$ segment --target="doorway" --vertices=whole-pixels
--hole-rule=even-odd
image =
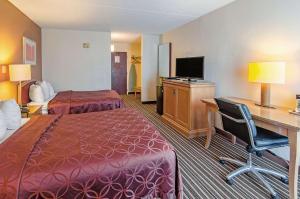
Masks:
[[[123,88],[124,90],[124,85],[128,85],[127,86],[126,94],[134,94],[140,87],[141,89],[141,66],[142,68],[141,59],[141,34],[137,33],[130,33],[112,32],[111,35],[111,42],[112,62],[111,60],[112,66],[112,72],[113,70],[115,61],[119,61],[118,58],[115,60],[113,52],[119,53],[117,52],[126,52],[127,54],[127,82],[128,83],[124,84],[124,75],[123,78]],[[140,98],[140,94],[135,97]],[[124,70],[123,70],[123,76],[124,74]],[[112,80],[112,86],[113,84],[113,80]],[[121,60],[120,61],[125,61],[123,60],[125,59]],[[112,88],[114,87],[113,85]],[[139,91],[138,94],[140,93]]]
[[[117,91],[120,95],[127,94],[127,53],[125,52],[112,52],[111,55],[111,65],[112,63],[111,72],[111,86],[113,90]]]

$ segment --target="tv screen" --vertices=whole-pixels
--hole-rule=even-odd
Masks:
[[[204,57],[192,57],[188,58],[177,58],[176,61],[176,76],[178,77],[195,78],[204,79]]]

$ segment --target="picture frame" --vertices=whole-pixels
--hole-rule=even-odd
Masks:
[[[36,43],[35,41],[30,39],[26,37],[23,37],[23,60],[24,64],[36,65]]]

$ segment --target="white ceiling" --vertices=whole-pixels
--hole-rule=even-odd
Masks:
[[[205,14],[234,1],[235,0],[8,0],[11,2],[35,22],[43,28],[57,28],[83,30],[115,31],[120,32],[135,32],[159,34],[167,31],[191,21]]]
[[[138,40],[141,36],[142,35],[138,33],[134,33],[120,32],[112,32],[111,35],[111,40],[114,42],[134,42]]]

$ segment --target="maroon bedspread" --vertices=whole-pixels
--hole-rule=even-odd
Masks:
[[[48,114],[74,114],[91,112],[95,112],[108,110],[112,110],[118,108],[123,108],[124,106],[123,100],[117,92],[113,90],[103,90],[99,91],[67,91],[59,92],[55,97],[55,98],[50,101],[48,105]]]
[[[153,198],[158,197],[167,199],[182,198],[182,186],[175,153],[173,148],[147,120],[133,109],[117,109],[115,110],[75,115],[51,116],[39,116],[34,118],[5,142],[0,145],[0,198],[102,198],[114,199],[121,198]]]

